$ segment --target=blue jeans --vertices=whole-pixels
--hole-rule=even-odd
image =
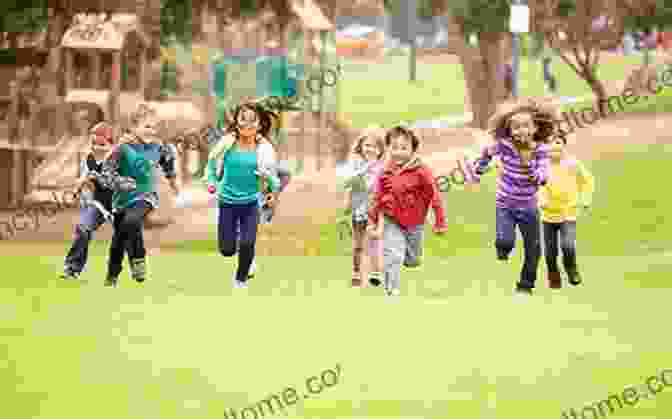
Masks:
[[[86,206],[80,209],[80,220],[75,229],[74,241],[65,259],[65,269],[73,273],[81,273],[85,268],[88,258],[88,252],[90,241],[93,237],[94,232],[98,230],[99,227],[105,223],[104,217],[96,207],[90,206]]]
[[[218,244],[219,250],[222,255],[227,257],[234,256],[237,250],[239,259],[238,268],[236,275],[237,280],[242,282],[246,281],[250,266],[254,258],[258,225],[259,221],[259,208],[257,200],[248,204],[235,204],[219,203],[218,231]]]
[[[499,259],[507,259],[514,247],[516,238],[515,231],[516,225],[519,229],[523,238],[524,250],[524,262],[520,277],[520,281],[517,285],[522,288],[534,288],[537,277],[537,273],[539,262],[541,255],[541,233],[539,213],[537,208],[498,208],[496,210],[496,238],[495,245]]]

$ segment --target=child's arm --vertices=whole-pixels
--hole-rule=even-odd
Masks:
[[[110,151],[103,162],[101,173],[96,173],[95,176],[102,186],[109,189],[123,191],[130,191],[136,188],[135,180],[129,177],[124,177],[119,174],[119,167],[126,145],[120,144],[116,144]]]
[[[168,181],[171,188],[176,196],[179,195],[180,189],[177,182],[177,175],[175,165],[176,155],[172,147],[166,144],[162,144],[160,150],[160,157],[158,162],[163,171],[165,176]]]
[[[487,145],[482,148],[480,155],[473,164],[474,166],[474,183],[480,183],[481,177],[484,173],[486,173],[491,162],[493,158],[499,154],[499,142]]]
[[[373,226],[377,226],[381,217],[380,214],[380,199],[382,194],[383,188],[382,189],[383,176],[379,176],[376,180],[373,188],[370,194],[370,198],[368,216],[368,226],[373,228]]]
[[[435,218],[435,225],[433,226],[434,232],[439,233],[446,231],[447,228],[445,218],[445,214],[441,194],[437,185],[434,179],[433,173],[431,169],[427,167],[423,172],[424,181],[429,189],[430,187],[430,204],[434,212]]]
[[[539,208],[544,209],[548,208],[550,201],[550,196],[548,188],[548,185],[543,185],[545,186],[540,187],[538,194],[538,204]]]
[[[548,180],[550,161],[549,149],[547,145],[541,145],[535,150],[533,159],[529,161],[527,168],[528,172],[528,178],[530,182],[538,186],[542,186],[546,184]]]
[[[592,196],[594,191],[595,183],[594,178],[591,172],[587,169],[583,163],[577,161],[577,181],[579,189],[581,196],[582,205],[587,206],[592,206]]]

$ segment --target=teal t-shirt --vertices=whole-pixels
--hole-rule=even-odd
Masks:
[[[221,202],[232,204],[248,204],[257,200],[259,192],[259,180],[256,173],[257,167],[257,155],[255,151],[241,151],[237,145],[234,145],[231,150],[225,154],[224,159],[223,177],[219,185],[218,194]]]

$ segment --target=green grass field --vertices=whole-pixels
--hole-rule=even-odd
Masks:
[[[0,390],[3,396],[3,417],[18,419],[223,418],[225,408],[241,409],[293,385],[301,395],[304,380],[338,364],[343,368],[338,384],[286,411],[290,417],[340,418],[361,417],[412,418],[562,418],[562,411],[600,401],[672,366],[666,320],[672,294],[672,221],[663,215],[672,211],[672,199],[665,191],[672,146],[633,145],[609,161],[586,162],[597,178],[593,215],[579,221],[578,250],[586,285],[560,290],[547,290],[542,266],[537,294],[525,302],[511,296],[522,258],[519,246],[509,264],[498,263],[494,256],[494,182],[491,176],[478,193],[453,191],[445,194],[450,231],[444,238],[428,235],[424,267],[402,273],[402,298],[389,302],[376,289],[350,290],[350,243],[338,239],[334,225],[323,227],[320,257],[260,257],[259,271],[249,290],[232,290],[230,280],[234,263],[213,253],[214,242],[193,242],[184,249],[166,249],[150,260],[151,281],[140,287],[125,279],[117,291],[102,288],[106,243],[95,243],[86,283],[65,283],[55,280],[67,245],[39,243],[25,245],[1,242],[4,266],[0,290]],[[619,418],[665,418],[672,412],[672,386],[654,398],[619,410],[611,416]]]
[[[466,88],[462,66],[458,64],[432,64],[417,62],[417,83],[411,84],[408,80],[408,57],[392,56],[383,59],[378,63],[362,63],[344,62],[344,75],[340,92],[340,109],[353,123],[354,127],[362,127],[373,123],[388,125],[403,120],[407,121],[426,120],[464,113],[464,101],[466,97]],[[553,66],[553,70],[558,80],[559,91],[562,96],[572,96],[581,97],[592,94],[588,85],[575,74],[560,58],[556,56]],[[520,97],[544,95],[544,86],[540,61],[523,58],[521,59],[520,76]],[[627,66],[641,62],[641,56],[624,57],[604,59],[598,71],[599,78],[606,82],[620,81],[628,77]]]

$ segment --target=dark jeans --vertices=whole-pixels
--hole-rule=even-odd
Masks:
[[[538,209],[534,208],[527,209],[523,208],[516,209],[510,208],[496,208],[496,239],[495,244],[497,252],[498,258],[507,258],[515,246],[515,229],[517,225],[523,238],[524,250],[524,262],[518,286],[524,288],[534,288],[537,276],[537,271],[541,253],[541,234],[539,214]]]
[[[65,269],[73,273],[81,273],[85,267],[88,259],[88,253],[90,241],[93,237],[93,233],[102,225],[105,223],[105,219],[98,209],[92,206],[87,206],[80,209],[80,220],[75,228],[74,241],[65,259]]]
[[[576,221],[568,221],[560,223],[543,223],[543,230],[545,245],[545,256],[548,272],[559,272],[557,261],[558,253],[558,237],[563,256],[563,263],[565,270],[568,274],[573,274],[577,272],[576,251]]]
[[[131,261],[139,259],[144,259],[146,255],[146,250],[144,244],[143,230],[145,215],[151,211],[149,203],[142,201],[137,201],[131,207],[115,212],[113,224],[114,230],[111,242],[108,263],[108,276],[117,277],[121,273],[124,254],[128,252],[129,260]]]
[[[236,276],[237,280],[242,282],[246,281],[250,266],[254,258],[257,234],[257,230],[259,222],[259,211],[258,202],[256,201],[248,204],[231,204],[219,203],[218,231],[218,242],[219,250],[222,255],[227,257],[234,256],[238,250],[239,261]]]

